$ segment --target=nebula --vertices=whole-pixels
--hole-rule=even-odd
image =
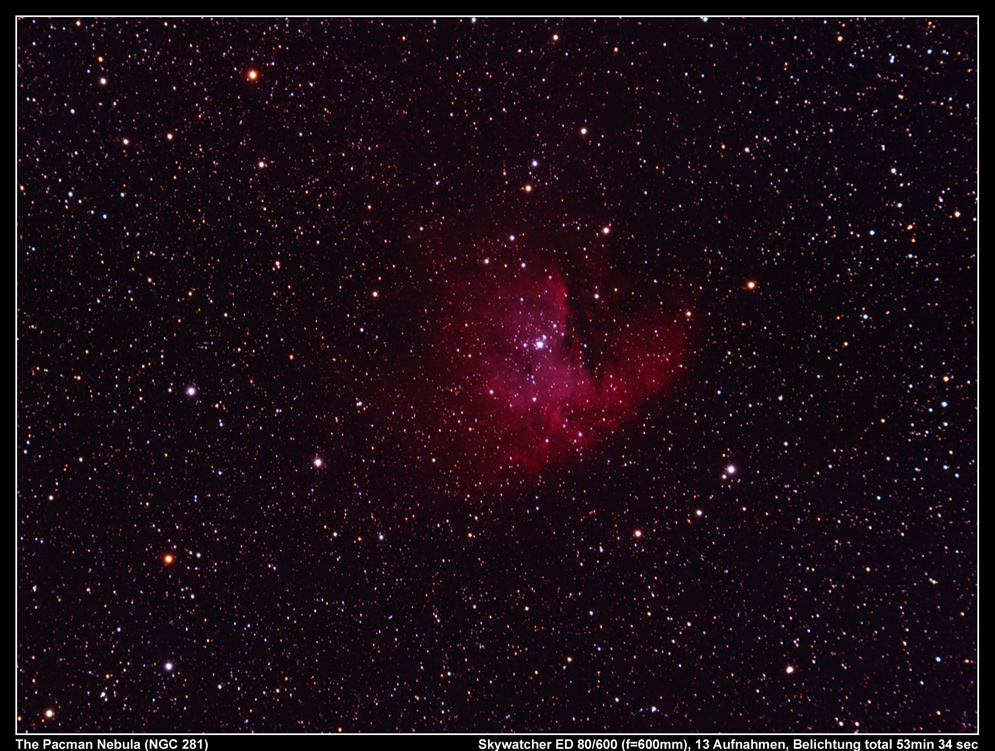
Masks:
[[[409,367],[396,397],[404,403],[389,407],[407,471],[413,463],[461,494],[493,487],[500,482],[534,482],[542,473],[569,465],[639,415],[639,409],[669,386],[685,361],[686,310],[657,284],[636,292],[624,278],[609,271],[603,263],[583,265],[584,273],[550,253],[534,251],[501,259],[488,255],[447,273],[428,302],[421,306],[424,337],[416,362]]]

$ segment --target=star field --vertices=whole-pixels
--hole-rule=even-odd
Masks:
[[[924,732],[977,730],[977,19],[53,19],[17,20],[17,731],[333,732],[388,731]]]

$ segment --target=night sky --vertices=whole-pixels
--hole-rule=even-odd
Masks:
[[[935,19],[33,19],[17,21],[17,731],[675,731],[974,731],[977,727],[977,19]]]

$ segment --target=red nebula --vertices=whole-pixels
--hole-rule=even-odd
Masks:
[[[448,275],[439,294],[423,309],[427,318],[420,356],[397,394],[407,401],[406,409],[393,404],[390,415],[405,415],[394,423],[405,465],[414,462],[437,476],[438,485],[460,495],[501,483],[534,480],[546,470],[568,465],[638,415],[640,407],[665,390],[684,365],[686,310],[654,286],[649,293],[618,289],[617,280],[605,271],[572,285],[559,263],[532,252],[529,260],[497,261],[492,258]],[[600,285],[608,290],[604,295],[594,292]]]

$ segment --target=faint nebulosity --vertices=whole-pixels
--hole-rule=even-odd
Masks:
[[[23,732],[199,731],[960,732],[977,730],[977,19],[465,18],[367,19],[21,19],[17,20],[17,730]]]

